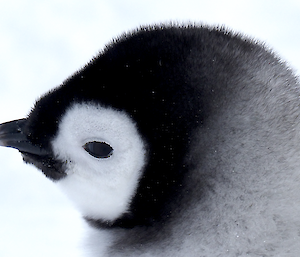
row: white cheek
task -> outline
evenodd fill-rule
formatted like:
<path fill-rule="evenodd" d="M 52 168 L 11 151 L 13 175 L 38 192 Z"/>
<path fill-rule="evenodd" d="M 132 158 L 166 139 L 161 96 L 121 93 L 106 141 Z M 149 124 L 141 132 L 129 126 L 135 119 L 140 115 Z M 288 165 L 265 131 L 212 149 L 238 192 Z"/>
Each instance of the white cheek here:
<path fill-rule="evenodd" d="M 58 159 L 67 163 L 67 177 L 59 181 L 58 184 L 61 188 L 73 201 L 83 215 L 91 218 L 112 221 L 119 217 L 128 210 L 130 202 L 135 193 L 145 162 L 145 151 L 144 144 L 133 122 L 126 114 L 112 109 L 102 108 L 101 106 L 77 104 L 68 110 L 60 123 L 57 136 L 52 143 L 53 150 Z M 82 146 L 86 143 L 92 141 L 103 141 L 107 143 L 114 149 L 111 157 L 102 159 L 94 158 L 85 151 Z"/>

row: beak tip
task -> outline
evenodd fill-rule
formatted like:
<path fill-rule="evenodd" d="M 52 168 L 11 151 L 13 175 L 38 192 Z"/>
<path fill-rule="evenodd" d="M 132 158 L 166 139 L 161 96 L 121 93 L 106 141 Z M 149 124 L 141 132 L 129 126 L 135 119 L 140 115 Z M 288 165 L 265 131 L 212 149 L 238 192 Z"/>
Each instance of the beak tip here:
<path fill-rule="evenodd" d="M 21 152 L 25 152 L 34 154 L 39 155 L 43 155 L 47 152 L 46 151 L 40 147 L 33 144 L 30 141 L 27 137 L 25 133 L 23 133 L 23 130 L 26 123 L 26 119 L 19 119 L 21 120 L 16 120 L 0 124 L 0 146 L 15 148 Z"/>

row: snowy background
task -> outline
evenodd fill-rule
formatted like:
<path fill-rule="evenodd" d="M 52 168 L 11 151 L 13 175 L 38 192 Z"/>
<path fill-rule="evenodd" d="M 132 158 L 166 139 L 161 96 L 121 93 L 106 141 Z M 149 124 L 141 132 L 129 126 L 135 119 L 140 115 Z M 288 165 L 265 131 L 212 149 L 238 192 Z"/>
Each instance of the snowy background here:
<path fill-rule="evenodd" d="M 25 117 L 38 97 L 59 84 L 68 76 L 88 62 L 107 43 L 114 37 L 142 25 L 172 21 L 183 22 L 201 22 L 214 25 L 224 25 L 237 31 L 266 42 L 271 47 L 300 75 L 300 0 L 254 0 L 248 1 L 186 0 L 182 1 L 176 0 L 64 0 L 12 0 L 8 1 L 0 0 L 0 123 L 11 120 Z M 88 229 L 78 213 L 65 196 L 60 193 L 55 185 L 34 168 L 23 163 L 20 155 L 16 150 L 0 147 L 0 257 L 41 257 L 84 256 L 85 249 L 82 243 Z"/>

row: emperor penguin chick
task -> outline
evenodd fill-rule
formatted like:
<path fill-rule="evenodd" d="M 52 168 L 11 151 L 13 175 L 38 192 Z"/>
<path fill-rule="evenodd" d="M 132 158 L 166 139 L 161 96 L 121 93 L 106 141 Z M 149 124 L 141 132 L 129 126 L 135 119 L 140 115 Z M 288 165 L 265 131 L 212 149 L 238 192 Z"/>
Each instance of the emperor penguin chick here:
<path fill-rule="evenodd" d="M 300 251 L 300 195 L 299 84 L 291 70 L 262 44 L 226 30 L 207 27 L 194 27 L 159 26 L 140 29 L 123 36 L 111 43 L 93 60 L 54 89 L 39 99 L 27 118 L 0 124 L 0 145 L 19 149 L 25 162 L 34 165 L 63 190 L 89 223 L 107 236 L 108 240 L 93 237 L 95 256 L 190 256 L 194 257 L 241 256 L 297 256 Z"/>

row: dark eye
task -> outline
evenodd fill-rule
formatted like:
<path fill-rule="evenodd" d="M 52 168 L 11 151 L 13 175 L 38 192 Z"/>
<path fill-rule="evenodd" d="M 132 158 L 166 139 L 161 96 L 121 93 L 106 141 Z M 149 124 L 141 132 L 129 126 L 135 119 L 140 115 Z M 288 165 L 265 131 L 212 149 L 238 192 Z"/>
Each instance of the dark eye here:
<path fill-rule="evenodd" d="M 93 142 L 89 142 L 84 145 L 83 148 L 91 155 L 96 158 L 107 158 L 111 156 L 113 152 L 113 148 L 108 144 L 104 142 L 100 142 L 94 141 Z"/>

